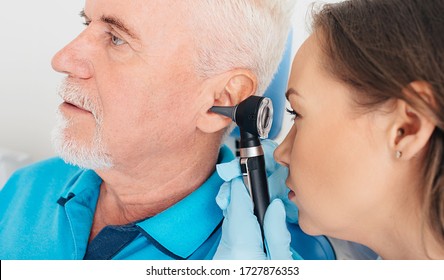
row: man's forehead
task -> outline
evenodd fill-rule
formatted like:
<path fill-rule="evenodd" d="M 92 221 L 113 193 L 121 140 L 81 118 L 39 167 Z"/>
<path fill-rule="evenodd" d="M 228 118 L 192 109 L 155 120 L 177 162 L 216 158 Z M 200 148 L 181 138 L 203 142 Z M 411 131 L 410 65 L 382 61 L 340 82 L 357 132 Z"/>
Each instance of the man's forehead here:
<path fill-rule="evenodd" d="M 172 13 L 176 11 L 182 10 L 189 5 L 189 0 L 185 1 L 169 0 L 133 0 L 129 1 L 113 0 L 85 0 L 85 11 L 91 13 L 96 13 L 115 14 L 119 13 L 126 17 L 132 17 L 140 15 L 145 15 L 145 17 L 150 17 L 167 12 Z M 173 20 L 175 18 L 167 18 L 165 18 L 169 20 Z"/>
<path fill-rule="evenodd" d="M 113 0 L 86 0 L 84 11 L 85 15 L 92 20 L 106 19 L 105 22 L 112 23 L 116 23 L 116 26 L 123 25 L 135 33 L 139 33 L 139 31 L 148 27 L 165 29 L 168 24 L 172 25 L 176 23 L 183 22 L 185 13 L 186 1 L 152 0 L 133 0 L 129 1 Z M 183 19 L 178 19 L 181 15 Z"/>

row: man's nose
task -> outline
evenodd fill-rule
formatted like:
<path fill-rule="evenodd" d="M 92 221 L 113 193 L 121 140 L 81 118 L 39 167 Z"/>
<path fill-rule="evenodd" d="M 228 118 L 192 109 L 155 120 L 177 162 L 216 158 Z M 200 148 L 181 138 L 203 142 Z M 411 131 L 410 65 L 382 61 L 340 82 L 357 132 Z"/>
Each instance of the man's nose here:
<path fill-rule="evenodd" d="M 295 134 L 296 136 L 296 127 L 293 125 L 289 132 L 285 138 L 279 146 L 275 149 L 274 153 L 274 157 L 276 161 L 280 164 L 284 166 L 289 167 L 293 145 Z"/>
<path fill-rule="evenodd" d="M 80 35 L 67 45 L 55 54 L 52 60 L 51 64 L 54 70 L 61 73 L 64 73 L 71 77 L 82 79 L 87 79 L 91 77 L 93 72 L 93 67 L 89 55 L 91 47 L 92 42 L 90 37 L 87 33 L 87 29 L 80 34 Z"/>

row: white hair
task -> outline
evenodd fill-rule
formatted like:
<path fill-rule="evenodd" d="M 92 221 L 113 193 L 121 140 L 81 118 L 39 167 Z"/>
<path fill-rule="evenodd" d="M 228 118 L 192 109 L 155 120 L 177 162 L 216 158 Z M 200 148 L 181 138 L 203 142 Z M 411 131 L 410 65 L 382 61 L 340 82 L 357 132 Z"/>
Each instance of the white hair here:
<path fill-rule="evenodd" d="M 71 120 L 65 117 L 60 110 L 57 110 L 56 120 L 56 124 L 52 132 L 52 143 L 57 154 L 67 163 L 76 165 L 82 168 L 98 170 L 99 169 L 110 169 L 113 165 L 112 161 L 103 142 L 102 125 L 103 121 L 102 112 L 97 100 L 94 100 L 78 86 L 65 80 L 59 88 L 59 95 L 66 101 L 88 110 L 92 113 L 96 122 L 96 129 L 90 143 L 86 144 L 80 142 L 76 139 L 69 138 L 65 130 L 69 128 Z"/>
<path fill-rule="evenodd" d="M 296 0 L 195 0 L 190 6 L 190 13 L 194 20 L 195 43 L 198 49 L 198 55 L 196 63 L 196 68 L 200 76 L 206 78 L 234 69 L 243 68 L 248 69 L 256 75 L 258 82 L 257 95 L 262 95 L 270 83 L 283 56 L 288 35 L 291 28 L 291 20 Z"/>

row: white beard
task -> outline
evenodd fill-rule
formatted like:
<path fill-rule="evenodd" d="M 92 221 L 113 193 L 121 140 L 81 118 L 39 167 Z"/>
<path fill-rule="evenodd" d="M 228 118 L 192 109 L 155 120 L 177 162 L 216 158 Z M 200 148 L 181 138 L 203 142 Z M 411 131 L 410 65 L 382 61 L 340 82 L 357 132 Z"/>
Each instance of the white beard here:
<path fill-rule="evenodd" d="M 57 154 L 67 163 L 75 165 L 85 169 L 102 170 L 111 168 L 113 165 L 112 161 L 103 142 L 102 129 L 102 115 L 96 102 L 94 102 L 89 98 L 88 94 L 83 93 L 81 88 L 69 83 L 65 80 L 59 89 L 59 94 L 64 100 L 91 111 L 96 121 L 96 130 L 90 145 L 80 144 L 76 139 L 70 139 L 66 137 L 65 130 L 71 125 L 70 120 L 65 117 L 60 110 L 57 110 L 56 120 L 56 124 L 52 132 L 52 143 Z"/>

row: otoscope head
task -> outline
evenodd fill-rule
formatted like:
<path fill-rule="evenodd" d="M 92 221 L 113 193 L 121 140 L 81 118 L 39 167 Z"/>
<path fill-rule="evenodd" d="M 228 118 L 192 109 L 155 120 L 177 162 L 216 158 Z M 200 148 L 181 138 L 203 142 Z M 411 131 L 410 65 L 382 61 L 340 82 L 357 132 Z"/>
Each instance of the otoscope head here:
<path fill-rule="evenodd" d="M 229 117 L 238 125 L 241 132 L 244 131 L 252 134 L 261 138 L 267 138 L 271 128 L 273 119 L 273 108 L 271 99 L 265 97 L 255 96 L 251 96 L 235 106 L 228 107 L 222 106 L 213 106 L 210 111 Z"/>
<path fill-rule="evenodd" d="M 255 96 L 251 96 L 239 104 L 236 111 L 235 116 L 235 121 L 241 130 L 245 130 L 246 131 L 262 138 L 267 138 L 269 132 L 271 128 L 273 115 L 273 109 L 271 99 L 263 97 Z"/>

